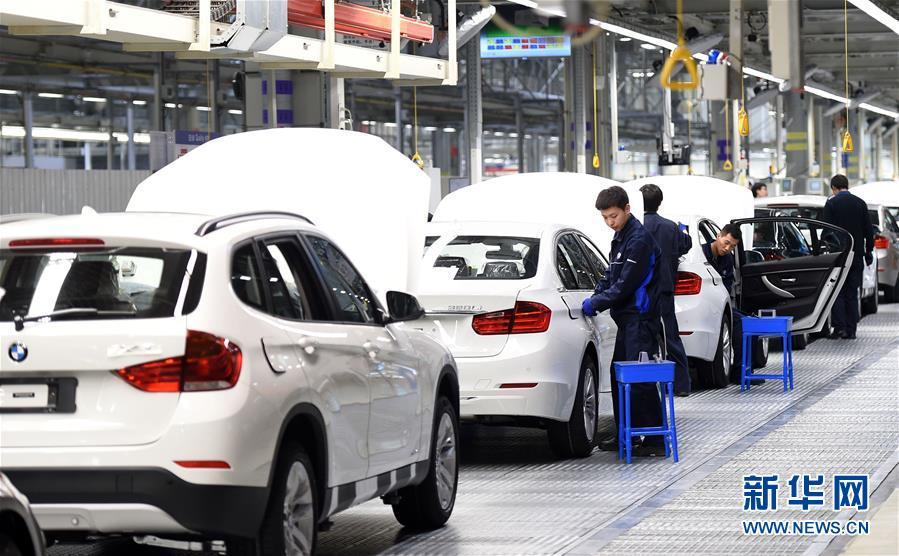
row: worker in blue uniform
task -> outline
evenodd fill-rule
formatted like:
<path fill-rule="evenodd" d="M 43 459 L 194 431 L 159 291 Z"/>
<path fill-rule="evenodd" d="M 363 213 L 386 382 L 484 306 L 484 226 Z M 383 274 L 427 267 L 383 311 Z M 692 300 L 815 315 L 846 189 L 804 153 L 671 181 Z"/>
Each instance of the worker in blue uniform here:
<path fill-rule="evenodd" d="M 596 205 L 607 225 L 616 232 L 611 244 L 609 269 L 597 285 L 594 294 L 583 301 L 582 310 L 587 317 L 609 309 L 618 329 L 612 361 L 637 361 L 641 351 L 651 356 L 659 353 L 660 326 L 657 270 L 660 258 L 660 249 L 641 223 L 631 214 L 628 195 L 620 186 L 613 186 L 599 193 Z M 631 418 L 634 427 L 661 427 L 660 400 L 656 384 L 635 384 L 631 392 Z M 649 436 L 641 443 L 635 441 L 634 454 L 638 456 L 652 456 L 665 455 L 661 436 Z M 613 366 L 611 370 L 611 385 L 616 426 L 618 422 L 618 405 L 617 382 Z M 617 437 L 600 443 L 600 449 L 607 451 L 618 451 Z"/>
<path fill-rule="evenodd" d="M 832 308 L 831 317 L 833 328 L 832 338 L 855 339 L 857 324 L 859 320 L 858 305 L 858 295 L 863 276 L 863 263 L 869 265 L 873 263 L 873 249 L 874 237 L 873 228 L 866 202 L 849 192 L 849 182 L 845 175 L 837 174 L 831 180 L 832 197 L 827 200 L 824 209 L 824 221 L 842 228 L 851 234 L 853 241 L 853 258 L 849 272 Z"/>
<path fill-rule="evenodd" d="M 644 184 L 640 189 L 644 203 L 644 227 L 652 236 L 660 248 L 661 253 L 658 270 L 658 276 L 660 299 L 660 315 L 662 320 L 666 352 L 666 359 L 675 363 L 675 395 L 685 397 L 690 394 L 691 386 L 687 356 L 680 336 L 678 324 L 675 313 L 674 292 L 674 285 L 681 256 L 686 254 L 692 248 L 692 241 L 684 226 L 660 216 L 658 210 L 663 200 L 663 192 L 656 184 Z"/>

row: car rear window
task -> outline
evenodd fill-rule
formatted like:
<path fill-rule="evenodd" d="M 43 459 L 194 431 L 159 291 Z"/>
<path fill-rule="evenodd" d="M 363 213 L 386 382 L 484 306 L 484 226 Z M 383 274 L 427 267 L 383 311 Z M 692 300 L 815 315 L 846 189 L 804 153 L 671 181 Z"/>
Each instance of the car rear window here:
<path fill-rule="evenodd" d="M 54 319 L 87 320 L 133 318 L 160 318 L 173 317 L 191 254 L 191 250 L 136 247 L 116 247 L 90 250 L 58 250 L 48 251 L 0 250 L 0 286 L 4 290 L 0 305 L 0 321 L 11 321 L 16 316 L 38 316 L 69 309 L 85 309 L 97 311 L 55 316 Z M 189 312 L 196 304 L 203 278 L 205 256 L 200 254 L 191 281 L 184 312 Z"/>
<path fill-rule="evenodd" d="M 823 220 L 823 207 L 786 207 L 772 206 L 780 215 L 805 218 L 817 220 Z"/>
<path fill-rule="evenodd" d="M 539 238 L 500 236 L 458 236 L 442 249 L 434 264 L 434 268 L 445 268 L 447 276 L 454 280 L 516 280 L 532 278 L 536 275 L 539 252 Z"/>

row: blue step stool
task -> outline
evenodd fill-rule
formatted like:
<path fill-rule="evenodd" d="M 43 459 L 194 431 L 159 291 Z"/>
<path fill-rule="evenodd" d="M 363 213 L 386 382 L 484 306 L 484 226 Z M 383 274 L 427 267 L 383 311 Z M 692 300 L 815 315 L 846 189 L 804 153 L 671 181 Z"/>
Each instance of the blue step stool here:
<path fill-rule="evenodd" d="M 742 342 L 743 352 L 741 364 L 741 391 L 748 391 L 750 387 L 750 381 L 754 379 L 769 379 L 782 380 L 784 392 L 793 389 L 792 327 L 793 318 L 773 315 L 747 316 L 742 317 Z M 753 337 L 781 337 L 783 348 L 783 365 L 781 374 L 754 374 L 752 370 L 751 346 Z"/>
<path fill-rule="evenodd" d="M 660 435 L 664 437 L 665 454 L 666 458 L 673 453 L 673 461 L 678 462 L 678 453 L 675 421 L 673 388 L 675 367 L 673 362 L 664 361 L 634 362 L 615 362 L 614 366 L 618 389 L 619 424 L 618 422 L 619 459 L 625 459 L 629 465 L 632 460 L 632 437 Z M 660 383 L 662 427 L 631 428 L 631 385 L 642 383 Z"/>

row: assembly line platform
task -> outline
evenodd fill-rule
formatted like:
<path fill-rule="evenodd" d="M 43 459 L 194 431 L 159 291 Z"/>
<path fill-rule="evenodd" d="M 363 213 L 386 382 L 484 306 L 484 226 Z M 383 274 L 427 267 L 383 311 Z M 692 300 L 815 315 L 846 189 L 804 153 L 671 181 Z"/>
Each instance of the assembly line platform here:
<path fill-rule="evenodd" d="M 721 390 L 704 390 L 676 400 L 680 463 L 663 458 L 636 458 L 631 466 L 618 462 L 614 452 L 598 452 L 583 460 L 555 461 L 540 430 L 464 426 L 461 447 L 462 466 L 455 512 L 446 527 L 429 533 L 407 533 L 396 523 L 389 507 L 376 500 L 336 516 L 334 528 L 319 535 L 319 554 L 333 556 L 428 554 L 477 555 L 506 554 L 745 554 L 749 553 L 814 554 L 898 553 L 895 514 L 899 436 L 899 305 L 881 305 L 879 313 L 865 317 L 858 327 L 858 340 L 818 340 L 794 354 L 796 388 L 784 394 L 781 383 L 775 380 L 741 393 L 738 384 Z M 743 521 L 870 521 L 870 535 L 862 539 L 825 534 L 744 535 Z M 831 477 L 844 474 L 869 475 L 869 510 L 832 509 Z M 777 512 L 747 512 L 744 475 L 775 475 L 781 478 Z M 825 505 L 807 511 L 788 505 L 790 476 L 797 475 L 825 476 Z M 133 544 L 129 550 L 101 544 L 75 552 L 53 549 L 50 554 L 135 554 Z M 770 367 L 780 366 L 779 352 L 769 357 Z M 188 554 L 153 549 L 139 554 Z M 601 425 L 609 430 L 613 419 L 606 417 Z"/>

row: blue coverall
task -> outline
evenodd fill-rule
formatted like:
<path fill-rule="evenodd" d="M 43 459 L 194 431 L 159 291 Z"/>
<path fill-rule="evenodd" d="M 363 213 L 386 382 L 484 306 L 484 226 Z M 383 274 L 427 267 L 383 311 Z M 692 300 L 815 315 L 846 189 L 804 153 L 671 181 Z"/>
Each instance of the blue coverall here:
<path fill-rule="evenodd" d="M 661 297 L 660 304 L 660 313 L 664 328 L 664 336 L 666 344 L 667 359 L 675 363 L 675 391 L 690 393 L 691 387 L 687 356 L 680 337 L 678 324 L 675 313 L 674 294 L 674 285 L 679 264 L 679 258 L 691 250 L 692 242 L 690 236 L 682 231 L 677 223 L 660 216 L 655 212 L 646 212 L 644 218 L 644 227 L 656 241 L 661 251 L 660 263 L 658 269 L 659 292 Z"/>
<path fill-rule="evenodd" d="M 610 315 L 619 326 L 612 361 L 636 361 L 643 350 L 651 355 L 658 353 L 661 330 L 659 316 L 659 297 L 657 271 L 661 254 L 659 247 L 641 223 L 631 215 L 624 228 L 615 234 L 611 244 L 609 269 L 597 285 L 593 295 L 584 301 L 583 311 L 588 315 L 610 309 Z M 661 427 L 660 400 L 656 384 L 638 384 L 631 387 L 632 427 Z M 613 365 L 611 372 L 613 407 L 616 426 L 618 422 L 618 389 Z M 648 436 L 644 445 L 661 445 L 663 439 L 659 436 Z"/>

